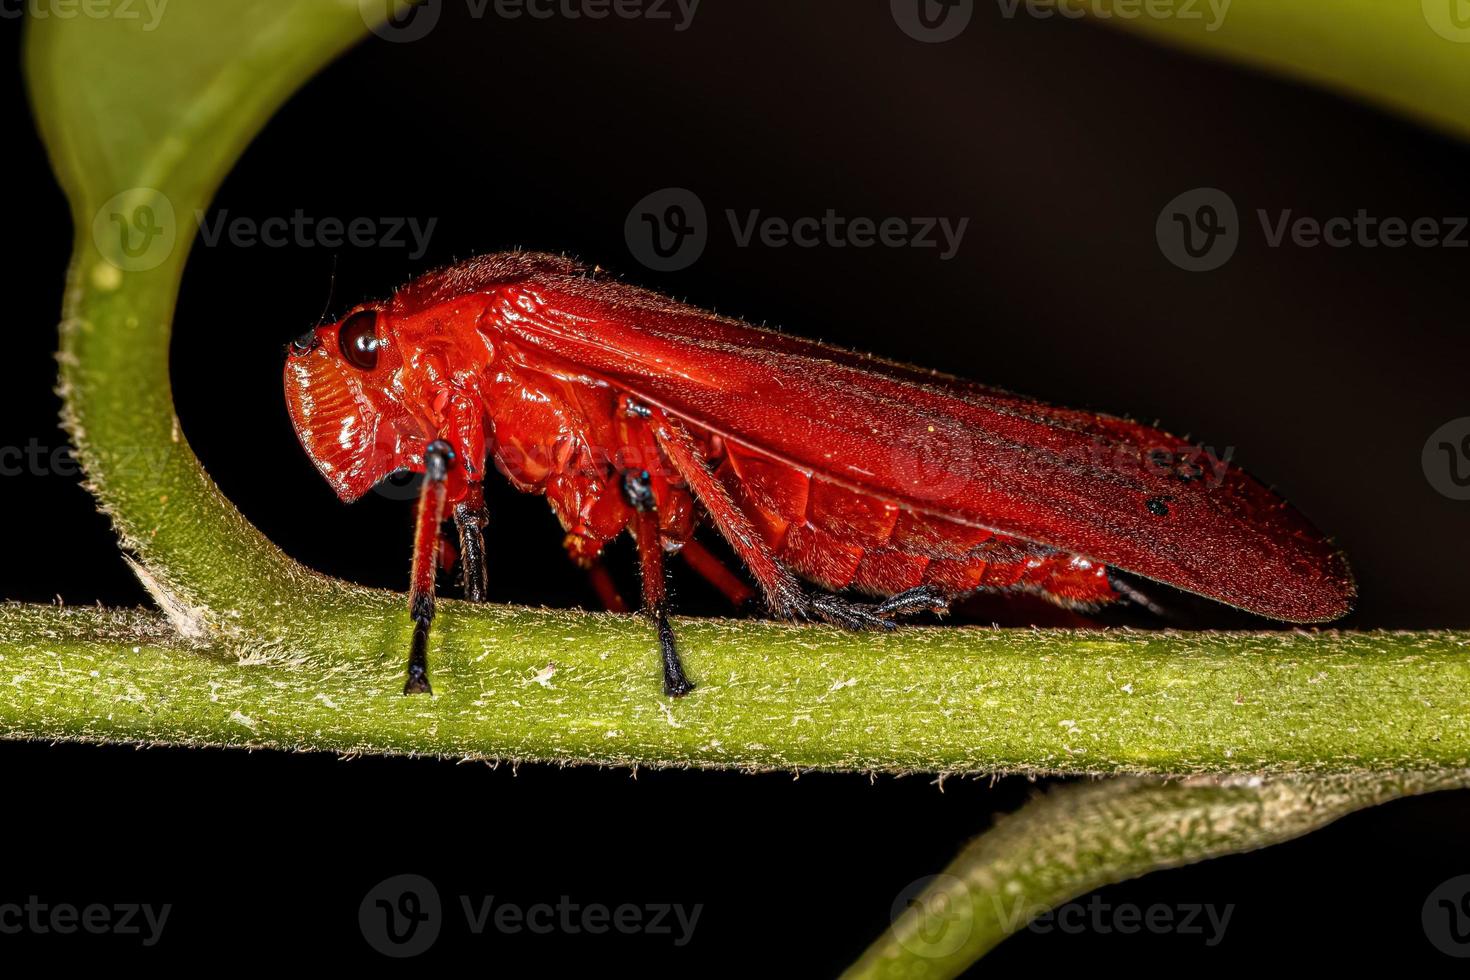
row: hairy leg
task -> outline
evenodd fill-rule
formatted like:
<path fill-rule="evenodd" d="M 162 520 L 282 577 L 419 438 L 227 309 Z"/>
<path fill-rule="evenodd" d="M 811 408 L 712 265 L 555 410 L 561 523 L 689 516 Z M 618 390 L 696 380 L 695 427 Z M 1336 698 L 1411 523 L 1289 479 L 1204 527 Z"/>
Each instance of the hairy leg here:
<path fill-rule="evenodd" d="M 418 506 L 409 605 L 414 627 L 404 689 L 405 694 L 431 693 L 427 664 L 427 648 L 430 626 L 435 614 L 435 577 L 437 569 L 440 528 L 445 516 L 447 475 L 455 457 L 453 448 L 440 439 L 430 444 L 425 451 L 426 477 L 422 486 Z"/>
<path fill-rule="evenodd" d="M 475 602 L 486 601 L 487 589 L 487 570 L 484 545 L 484 530 L 488 522 L 480 487 L 473 484 L 471 498 L 456 505 L 454 509 L 454 521 L 459 533 L 460 560 L 465 599 Z"/>

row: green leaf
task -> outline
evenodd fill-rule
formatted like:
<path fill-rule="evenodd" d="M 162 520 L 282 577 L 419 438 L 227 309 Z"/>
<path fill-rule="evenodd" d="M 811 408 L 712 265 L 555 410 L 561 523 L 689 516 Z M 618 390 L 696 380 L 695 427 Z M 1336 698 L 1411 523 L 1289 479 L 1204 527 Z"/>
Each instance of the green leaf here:
<path fill-rule="evenodd" d="M 1136 0 L 1102 0 L 1077 6 L 1095 12 L 1101 22 L 1138 32 L 1196 53 L 1229 58 L 1326 87 L 1394 111 L 1463 138 L 1470 134 L 1470 10 L 1463 0 L 1199 0 L 1198 4 L 1175 0 L 1158 4 Z M 1202 98 L 1228 99 L 1228 92 L 1203 93 Z M 1168 15 L 1148 16 L 1147 11 L 1156 7 Z"/>

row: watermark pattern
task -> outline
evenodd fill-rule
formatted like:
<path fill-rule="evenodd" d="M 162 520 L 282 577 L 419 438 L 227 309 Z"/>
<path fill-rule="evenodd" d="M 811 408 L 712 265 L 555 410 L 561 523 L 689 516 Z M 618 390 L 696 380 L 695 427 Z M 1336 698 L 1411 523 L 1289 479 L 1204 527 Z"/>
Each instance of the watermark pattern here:
<path fill-rule="evenodd" d="M 161 192 L 151 187 L 135 187 L 116 194 L 98 209 L 92 223 L 92 235 L 94 243 L 106 261 L 117 269 L 127 272 L 143 272 L 160 266 L 172 253 L 177 239 L 177 222 L 172 202 Z"/>
<path fill-rule="evenodd" d="M 1259 208 L 1254 211 L 1263 242 L 1267 247 L 1393 249 L 1406 247 L 1459 249 L 1470 247 L 1470 218 L 1463 216 L 1379 216 L 1361 207 L 1350 215 L 1337 215 L 1324 218 L 1296 214 L 1292 208 L 1273 210 Z M 1245 232 L 1234 201 L 1226 192 L 1208 186 L 1184 192 L 1167 203 L 1156 218 L 1156 240 L 1163 255 L 1177 267 L 1195 272 L 1216 270 L 1232 258 Z"/>
<path fill-rule="evenodd" d="M 665 937 L 677 948 L 688 945 L 703 911 L 703 904 L 657 903 L 582 903 L 562 894 L 556 902 L 517 903 L 489 895 L 460 894 L 457 903 L 467 935 L 480 936 L 490 932 L 502 935 L 577 935 L 634 934 Z M 387 878 L 368 891 L 359 907 L 359 922 L 365 941 L 378 952 L 394 958 L 406 958 L 422 954 L 434 945 L 446 923 L 446 913 L 437 888 L 429 879 L 412 873 Z"/>
<path fill-rule="evenodd" d="M 1470 958 L 1470 875 L 1461 875 L 1443 882 L 1429 894 L 1424 903 L 1421 914 L 1422 923 L 1427 939 L 1442 953 L 1455 958 Z"/>
<path fill-rule="evenodd" d="M 937 958 L 949 956 L 960 950 L 974 930 L 974 904 L 967 886 L 958 877 L 938 873 L 918 879 L 903 889 L 895 899 L 890 910 L 894 934 L 905 950 L 920 956 Z"/>
<path fill-rule="evenodd" d="M 999 16 L 1006 21 L 1024 17 L 1039 20 L 1057 18 L 1135 21 L 1143 19 L 1199 22 L 1206 34 L 1221 29 L 1233 0 L 996 0 Z M 927 43 L 942 43 L 959 37 L 973 20 L 976 10 L 975 0 L 890 0 L 891 15 L 901 30 L 915 40 Z M 1428 4 L 1435 0 L 1425 0 L 1427 17 Z"/>
<path fill-rule="evenodd" d="M 678 903 L 619 904 L 615 906 L 598 903 L 580 903 L 563 894 L 555 903 L 534 903 L 525 905 L 497 900 L 493 895 L 474 897 L 461 895 L 460 903 L 469 931 L 477 936 L 492 928 L 497 933 L 513 935 L 524 932 L 538 935 L 561 934 L 567 935 L 640 934 L 668 937 L 674 947 L 684 947 L 690 942 L 703 910 L 703 904 L 688 906 Z"/>
<path fill-rule="evenodd" d="M 1454 43 L 1470 43 L 1470 0 L 1421 0 L 1423 16 L 1430 28 L 1441 37 Z"/>
<path fill-rule="evenodd" d="M 67 445 L 49 447 L 33 436 L 24 446 L 13 445 L 0 447 L 0 477 L 35 476 L 60 476 L 68 478 L 78 476 L 81 470 L 72 448 Z"/>
<path fill-rule="evenodd" d="M 1427 480 L 1434 489 L 1448 499 L 1460 501 L 1470 500 L 1470 417 L 1461 417 L 1449 421 L 1437 428 L 1425 442 L 1421 455 L 1421 464 Z"/>
<path fill-rule="evenodd" d="M 1216 947 L 1223 939 L 1236 907 L 1232 904 L 1220 906 L 1206 903 L 1156 903 L 1145 906 L 1129 903 L 1112 903 L 1096 892 L 1087 898 L 1053 908 L 1018 897 L 990 895 L 987 919 L 994 919 L 1007 935 L 1026 930 L 1041 934 L 1167 934 L 1199 937 L 1207 947 Z M 939 958 L 955 954 L 968 940 L 983 909 L 963 881 L 945 873 L 920 878 L 901 891 L 890 908 L 894 935 L 901 946 L 918 956 Z"/>
<path fill-rule="evenodd" d="M 169 0 L 0 0 L 0 19 L 16 19 L 27 16 L 39 20 L 53 19 L 66 20 L 81 18 L 97 20 L 110 19 L 142 21 L 141 30 L 149 33 L 157 28 L 163 17 Z"/>
<path fill-rule="evenodd" d="M 709 241 L 709 223 L 704 203 L 693 191 L 680 187 L 669 187 L 652 192 L 640 200 L 631 208 L 625 221 L 625 240 L 632 256 L 651 270 L 662 272 L 680 271 L 692 265 L 702 256 Z"/>
<path fill-rule="evenodd" d="M 126 903 L 109 904 L 95 903 L 79 906 L 68 903 L 48 903 L 31 894 L 24 903 L 0 903 L 0 935 L 73 935 L 79 933 L 136 937 L 145 948 L 158 944 L 172 909 L 172 904 Z"/>
<path fill-rule="evenodd" d="M 688 30 L 696 16 L 701 0 L 456 0 L 462 3 L 469 18 L 476 20 L 492 17 L 507 21 L 530 20 L 642 20 L 669 25 L 676 34 Z M 395 43 L 413 42 L 428 36 L 440 22 L 447 0 L 358 0 L 359 11 L 365 24 L 379 37 Z"/>
<path fill-rule="evenodd" d="M 849 216 L 829 207 L 820 214 L 792 216 L 766 214 L 760 209 L 726 209 L 722 212 L 732 241 L 739 248 L 761 247 L 773 249 L 791 248 L 907 248 L 932 250 L 941 262 L 957 256 L 970 222 L 969 217 L 911 216 Z M 624 227 L 626 244 L 634 258 L 654 271 L 677 271 L 692 266 L 705 251 L 713 230 L 703 201 L 689 189 L 672 187 L 656 191 L 639 200 L 628 213 Z"/>
<path fill-rule="evenodd" d="M 443 923 L 442 906 L 438 891 L 432 882 L 420 875 L 405 874 L 387 878 L 369 890 L 359 905 L 359 926 L 368 945 L 381 954 L 395 958 L 406 958 L 418 955 L 428 950 L 438 938 Z"/>
<path fill-rule="evenodd" d="M 1155 228 L 1156 240 L 1163 255 L 1179 268 L 1194 272 L 1210 271 L 1224 265 L 1234 254 L 1240 240 L 1240 228 L 1235 204 L 1228 194 L 1213 187 L 1201 187 L 1184 192 L 1167 203 L 1158 215 Z"/>
<path fill-rule="evenodd" d="M 1074 901 L 1032 916 L 1026 926 L 1027 930 L 1041 934 L 1058 933 L 1066 934 L 1129 935 L 1138 934 L 1196 936 L 1201 938 L 1205 947 L 1214 948 L 1222 941 L 1235 909 L 1233 904 L 1218 906 L 1212 903 L 1151 904 L 1145 907 L 1130 903 L 1110 903 L 1094 892 L 1085 902 Z"/>
<path fill-rule="evenodd" d="M 74 448 L 67 444 L 51 445 L 31 436 L 24 445 L 0 445 L 0 479 L 25 476 L 73 479 L 82 475 L 82 469 Z M 109 452 L 109 468 L 130 479 L 160 479 L 172 454 L 178 450 L 171 446 L 126 446 Z"/>
<path fill-rule="evenodd" d="M 392 216 L 316 217 L 297 209 L 288 215 L 273 215 L 262 218 L 232 214 L 225 208 L 214 214 L 196 209 L 193 215 L 201 245 L 205 246 L 339 249 L 343 247 L 405 249 L 410 260 L 416 261 L 425 255 L 438 221 L 435 217 Z M 115 194 L 94 215 L 91 228 L 93 241 L 106 263 L 123 272 L 143 272 L 158 267 L 172 255 L 178 244 L 181 231 L 173 204 L 164 193 L 149 187 L 136 187 Z"/>
<path fill-rule="evenodd" d="M 388 216 L 373 218 L 362 216 L 346 219 L 334 217 L 316 218 L 297 208 L 290 216 L 272 216 L 261 219 L 244 216 L 232 216 L 223 208 L 212 221 L 202 209 L 195 212 L 201 243 L 206 247 L 215 247 L 223 241 L 234 247 L 244 248 L 257 246 L 337 249 L 342 247 L 408 249 L 408 259 L 416 261 L 426 253 L 438 219 L 434 217 L 421 221 L 418 217 Z"/>
<path fill-rule="evenodd" d="M 1114 19 L 1129 21 L 1144 19 L 1157 20 L 1200 21 L 1205 32 L 1213 33 L 1222 26 L 1233 0 L 997 0 L 1002 18 L 1013 19 L 1021 14 L 1036 19 L 1048 19 L 1059 16 L 1071 19 L 1089 17 L 1105 21 Z"/>
<path fill-rule="evenodd" d="M 952 40 L 961 35 L 969 25 L 975 13 L 975 0 L 890 0 L 890 8 L 893 19 L 903 32 L 915 40 L 926 43 L 941 43 Z"/>

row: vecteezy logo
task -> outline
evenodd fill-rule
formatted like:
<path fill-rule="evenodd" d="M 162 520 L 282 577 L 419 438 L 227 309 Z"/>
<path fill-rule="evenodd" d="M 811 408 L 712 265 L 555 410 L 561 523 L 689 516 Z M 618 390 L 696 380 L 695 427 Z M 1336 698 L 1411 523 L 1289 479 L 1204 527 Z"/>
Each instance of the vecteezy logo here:
<path fill-rule="evenodd" d="M 93 241 L 107 262 L 123 271 L 140 272 L 157 267 L 171 255 L 176 239 L 176 223 L 174 210 L 169 199 L 156 189 L 139 186 L 113 196 L 96 212 L 92 225 Z"/>
<path fill-rule="evenodd" d="M 1422 0 L 1422 9 L 1425 20 L 1434 32 L 1447 40 L 1458 43 L 1470 43 L 1470 0 Z"/>
<path fill-rule="evenodd" d="M 434 884 L 420 875 L 406 874 L 388 878 L 378 884 L 365 895 L 359 908 L 359 922 L 364 938 L 373 949 L 389 957 L 404 958 L 418 955 L 430 948 L 437 939 L 442 923 L 440 898 Z"/>
<path fill-rule="evenodd" d="M 1447 955 L 1459 958 L 1470 958 L 1470 875 L 1460 875 L 1444 882 L 1429 894 L 1422 909 L 1422 923 L 1427 937 L 1436 948 Z"/>
<path fill-rule="evenodd" d="M 958 37 L 968 26 L 974 14 L 974 0 L 889 0 L 893 18 L 900 28 L 913 39 L 927 43 L 942 43 Z"/>
<path fill-rule="evenodd" d="M 1470 500 L 1470 417 L 1462 417 L 1447 422 L 1432 433 L 1424 445 L 1421 456 L 1421 463 L 1427 480 L 1441 495 L 1454 500 Z"/>
<path fill-rule="evenodd" d="M 428 35 L 436 25 L 442 12 L 442 0 L 358 0 L 359 12 L 364 22 L 375 35 L 393 43 L 404 43 L 418 40 Z"/>
<path fill-rule="evenodd" d="M 644 197 L 631 209 L 625 222 L 625 237 L 630 253 L 645 266 L 656 271 L 669 272 L 688 268 L 703 254 L 709 238 L 709 225 L 704 204 L 696 194 L 688 189 L 674 187 L 656 191 Z"/>
<path fill-rule="evenodd" d="M 972 900 L 965 884 L 954 876 L 939 874 L 924 877 L 913 882 L 899 893 L 890 909 L 894 932 L 903 948 L 923 957 L 947 957 L 958 951 L 970 937 L 974 925 Z"/>
<path fill-rule="evenodd" d="M 419 499 L 424 478 L 423 473 L 416 473 L 406 469 L 401 469 L 393 472 L 373 486 L 372 493 L 390 500 L 399 501 L 411 501 Z"/>
<path fill-rule="evenodd" d="M 1177 267 L 1194 272 L 1211 271 L 1223 265 L 1233 256 L 1240 240 L 1240 227 L 1234 202 L 1224 191 L 1202 186 L 1178 195 L 1163 208 L 1156 221 L 1156 239 L 1162 254 Z"/>

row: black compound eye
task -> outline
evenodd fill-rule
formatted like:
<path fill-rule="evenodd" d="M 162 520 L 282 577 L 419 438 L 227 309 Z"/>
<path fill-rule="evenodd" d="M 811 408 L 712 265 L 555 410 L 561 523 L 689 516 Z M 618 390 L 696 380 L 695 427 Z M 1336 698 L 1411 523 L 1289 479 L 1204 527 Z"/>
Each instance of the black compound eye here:
<path fill-rule="evenodd" d="M 364 371 L 372 371 L 377 367 L 380 342 L 376 332 L 377 312 L 370 310 L 364 310 L 349 316 L 339 330 L 339 348 L 344 359 L 353 366 Z"/>

